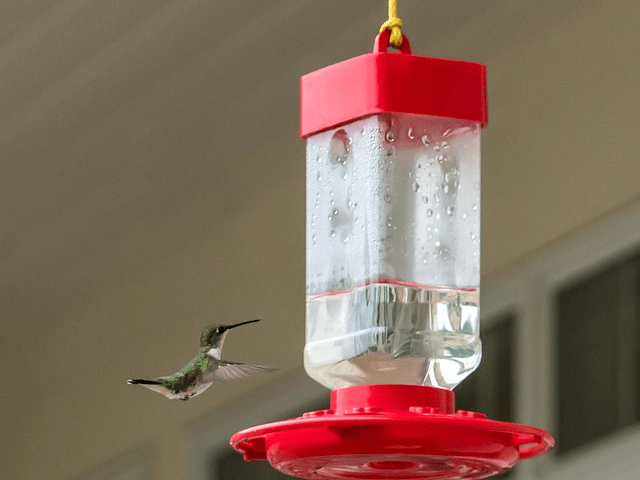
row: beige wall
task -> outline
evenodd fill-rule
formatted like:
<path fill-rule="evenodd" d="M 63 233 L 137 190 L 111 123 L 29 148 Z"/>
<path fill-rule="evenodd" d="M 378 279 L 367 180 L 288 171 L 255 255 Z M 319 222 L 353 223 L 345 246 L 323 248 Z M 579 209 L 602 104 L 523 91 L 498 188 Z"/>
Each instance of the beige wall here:
<path fill-rule="evenodd" d="M 127 377 L 171 373 L 194 353 L 200 328 L 214 321 L 232 322 L 259 317 L 265 321 L 229 335 L 225 358 L 283 366 L 283 372 L 301 365 L 304 330 L 304 147 L 297 137 L 297 79 L 302 73 L 369 50 L 378 24 L 385 19 L 384 1 L 373 10 L 371 1 L 333 2 L 223 2 L 222 12 L 201 2 L 159 2 L 158 12 L 139 9 L 140 24 L 94 48 L 87 39 L 107 34 L 99 29 L 83 28 L 81 20 L 91 2 L 54 2 L 59 10 L 41 12 L 14 33 L 19 42 L 0 44 L 0 57 L 15 62 L 7 97 L 13 102 L 0 123 L 8 128 L 0 139 L 5 202 L 0 206 L 5 232 L 0 242 L 2 392 L 0 454 L 3 477 L 15 479 L 72 479 L 119 454 L 143 447 L 154 461 L 152 479 L 186 478 L 186 425 L 269 379 L 216 386 L 191 402 L 170 402 L 148 391 L 125 385 Z M 640 198 L 638 131 L 640 124 L 640 3 L 626 0 L 550 1 L 398 2 L 415 53 L 482 61 L 488 65 L 490 126 L 483 134 L 483 277 L 493 278 L 541 249 Z M 62 53 L 57 73 L 44 40 L 29 44 L 30 32 L 79 53 L 79 44 L 96 49 L 75 64 Z M 104 7 L 105 31 L 110 32 L 127 20 Z M 67 29 L 77 29 L 77 43 L 60 40 Z M 52 79 L 39 84 L 15 67 Z M 18 96 L 21 84 L 31 89 L 30 98 Z M 63 22 L 60 16 L 72 6 L 78 11 Z M 214 33 L 225 26 L 234 27 L 227 37 Z M 19 5 L 10 14 L 22 19 Z"/>

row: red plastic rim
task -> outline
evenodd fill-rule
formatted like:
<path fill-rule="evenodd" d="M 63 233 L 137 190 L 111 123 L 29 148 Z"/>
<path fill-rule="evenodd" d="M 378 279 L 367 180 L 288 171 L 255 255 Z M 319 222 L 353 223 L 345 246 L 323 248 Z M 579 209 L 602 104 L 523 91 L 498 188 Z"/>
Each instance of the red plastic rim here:
<path fill-rule="evenodd" d="M 331 397 L 331 409 L 306 413 L 302 417 L 255 427 L 236 433 L 231 439 L 231 446 L 244 454 L 245 461 L 267 459 L 272 466 L 286 474 L 307 479 L 456 479 L 484 478 L 501 473 L 513 467 L 518 460 L 539 455 L 551 449 L 554 444 L 553 437 L 546 431 L 530 426 L 490 420 L 480 413 L 464 411 L 454 412 L 453 393 L 447 390 L 411 385 L 366 385 L 333 390 Z"/>

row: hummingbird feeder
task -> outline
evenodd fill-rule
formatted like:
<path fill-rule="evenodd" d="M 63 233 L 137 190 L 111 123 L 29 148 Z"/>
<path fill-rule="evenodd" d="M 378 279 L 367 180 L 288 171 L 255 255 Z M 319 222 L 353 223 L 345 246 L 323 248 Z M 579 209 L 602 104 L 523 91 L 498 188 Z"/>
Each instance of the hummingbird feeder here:
<path fill-rule="evenodd" d="M 486 71 L 482 64 L 412 55 L 409 42 L 403 35 L 399 53 L 389 53 L 390 30 L 382 30 L 375 40 L 373 52 L 307 74 L 301 78 L 301 137 L 306 140 L 307 215 L 306 236 L 306 343 L 303 358 L 307 374 L 332 390 L 330 409 L 306 413 L 301 417 L 246 429 L 233 435 L 230 444 L 248 460 L 266 460 L 283 473 L 306 479 L 452 479 L 485 478 L 509 470 L 518 460 L 546 453 L 555 442 L 548 432 L 534 427 L 490 420 L 481 413 L 455 410 L 453 388 L 478 366 L 481 356 L 479 331 L 480 235 L 480 131 L 487 124 Z"/>

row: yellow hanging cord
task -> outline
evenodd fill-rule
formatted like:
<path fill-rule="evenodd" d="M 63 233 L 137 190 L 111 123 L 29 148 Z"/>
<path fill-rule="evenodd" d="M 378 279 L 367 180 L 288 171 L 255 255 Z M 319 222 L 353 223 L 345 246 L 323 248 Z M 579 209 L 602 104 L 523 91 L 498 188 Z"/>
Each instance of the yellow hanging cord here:
<path fill-rule="evenodd" d="M 391 29 L 390 44 L 397 48 L 401 46 L 403 37 L 401 29 L 402 27 L 402 21 L 397 16 L 397 0 L 388 0 L 388 7 L 389 19 L 383 23 L 380 29 L 380 33 L 386 29 Z"/>

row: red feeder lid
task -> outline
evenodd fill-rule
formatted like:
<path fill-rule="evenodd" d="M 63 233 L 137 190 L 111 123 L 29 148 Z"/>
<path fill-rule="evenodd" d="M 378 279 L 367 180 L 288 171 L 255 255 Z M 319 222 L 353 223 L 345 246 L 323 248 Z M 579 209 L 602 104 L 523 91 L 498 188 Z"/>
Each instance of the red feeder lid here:
<path fill-rule="evenodd" d="M 373 52 L 331 65 L 301 77 L 301 112 L 300 131 L 303 138 L 372 114 L 386 112 L 416 114 L 452 118 L 480 123 L 483 128 L 487 123 L 486 67 L 482 64 L 469 62 L 412 55 L 408 41 L 405 36 L 399 53 L 388 53 L 390 30 L 384 30 L 376 38 Z"/>
<path fill-rule="evenodd" d="M 334 390 L 331 395 L 331 409 L 306 413 L 302 417 L 255 427 L 236 433 L 231 439 L 232 448 L 244 453 L 245 460 L 268 460 L 273 467 L 288 475 L 309 479 L 459 479 L 484 478 L 501 473 L 513 467 L 518 460 L 539 455 L 551 449 L 554 444 L 553 437 L 545 431 L 534 427 L 490 420 L 483 414 L 465 411 L 454 412 L 454 394 L 448 390 L 412 385 L 364 385 Z"/>

